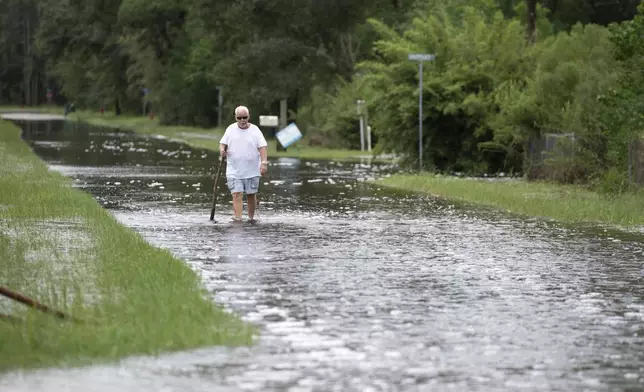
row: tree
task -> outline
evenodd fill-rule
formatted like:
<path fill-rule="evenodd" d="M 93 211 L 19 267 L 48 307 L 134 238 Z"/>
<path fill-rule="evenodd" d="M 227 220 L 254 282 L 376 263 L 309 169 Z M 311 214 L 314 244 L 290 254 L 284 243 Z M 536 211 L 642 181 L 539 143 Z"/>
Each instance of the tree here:
<path fill-rule="evenodd" d="M 42 2 L 39 6 L 41 24 L 37 39 L 38 47 L 47 61 L 47 66 L 62 86 L 62 92 L 70 99 L 75 101 L 79 106 L 96 107 L 112 105 L 118 111 L 121 106 L 133 107 L 133 97 L 128 95 L 125 75 L 128 59 L 120 42 L 120 33 L 116 23 L 120 0 L 94 0 L 82 2 L 70 2 L 66 0 L 50 0 Z"/>
<path fill-rule="evenodd" d="M 610 149 L 601 111 L 601 98 L 617 86 L 621 68 L 614 57 L 614 45 L 610 42 L 608 29 L 598 26 L 577 24 L 570 33 L 562 32 L 534 45 L 529 60 L 534 66 L 533 70 L 514 82 L 497 91 L 495 101 L 499 109 L 490 119 L 490 126 L 494 131 L 494 140 L 502 144 L 521 146 L 526 155 L 526 169 L 530 175 L 534 173 L 527 147 L 539 140 L 547 133 L 559 134 L 572 132 L 575 136 L 575 158 L 555 161 L 548 171 L 538 174 L 562 181 L 586 181 L 606 167 Z"/>
<path fill-rule="evenodd" d="M 428 52 L 436 54 L 436 61 L 426 65 L 424 78 L 423 160 L 438 169 L 471 172 L 481 172 L 516 169 L 515 162 L 506 162 L 507 148 L 499 143 L 492 145 L 493 132 L 488 123 L 498 110 L 492 97 L 497 89 L 513 80 L 522 80 L 530 70 L 530 63 L 525 60 L 526 42 L 522 33 L 524 28 L 518 20 L 506 20 L 500 11 L 489 13 L 486 8 L 468 4 L 456 9 L 435 3 L 432 10 L 413 20 L 407 32 L 399 33 L 380 22 L 371 20 L 381 37 L 374 46 L 378 59 L 364 62 L 359 68 L 364 75 L 355 82 L 368 94 L 367 99 L 371 104 L 371 121 L 384 150 L 404 154 L 410 163 L 417 159 L 418 95 L 416 64 L 408 61 L 407 54 L 413 52 Z"/>
<path fill-rule="evenodd" d="M 34 43 L 34 39 L 39 23 L 36 0 L 0 0 L 0 6 L 3 22 L 0 27 L 0 52 L 2 53 L 0 77 L 3 88 L 0 96 L 3 101 L 18 102 L 28 105 L 34 105 L 43 102 L 46 79 L 42 60 Z"/>
<path fill-rule="evenodd" d="M 527 8 L 527 39 L 529 44 L 534 45 L 536 41 L 536 30 L 537 8 L 537 0 L 526 0 Z"/>

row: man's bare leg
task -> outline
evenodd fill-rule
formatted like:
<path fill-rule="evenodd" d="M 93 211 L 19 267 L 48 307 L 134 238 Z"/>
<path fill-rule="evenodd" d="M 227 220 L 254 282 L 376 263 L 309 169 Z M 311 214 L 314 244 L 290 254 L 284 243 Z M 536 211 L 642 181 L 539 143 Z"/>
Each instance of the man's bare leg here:
<path fill-rule="evenodd" d="M 235 219 L 240 220 L 241 220 L 242 216 L 243 206 L 243 195 L 242 191 L 237 193 L 233 193 L 233 212 L 234 210 Z"/>
<path fill-rule="evenodd" d="M 248 216 L 250 221 L 253 221 L 257 203 L 257 199 L 255 194 L 249 194 L 248 193 L 247 198 Z"/>

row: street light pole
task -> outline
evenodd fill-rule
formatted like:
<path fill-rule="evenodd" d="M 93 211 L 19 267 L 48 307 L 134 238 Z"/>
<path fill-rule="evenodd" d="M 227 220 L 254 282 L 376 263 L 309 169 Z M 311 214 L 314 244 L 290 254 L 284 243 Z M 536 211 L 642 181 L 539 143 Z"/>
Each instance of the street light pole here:
<path fill-rule="evenodd" d="M 419 139 L 418 143 L 419 157 L 419 171 L 423 171 L 423 131 L 422 127 L 423 121 L 423 113 L 422 109 L 423 105 L 423 61 L 432 61 L 435 59 L 435 55 L 429 54 L 409 54 L 408 56 L 409 60 L 414 61 L 418 61 L 419 65 Z"/>

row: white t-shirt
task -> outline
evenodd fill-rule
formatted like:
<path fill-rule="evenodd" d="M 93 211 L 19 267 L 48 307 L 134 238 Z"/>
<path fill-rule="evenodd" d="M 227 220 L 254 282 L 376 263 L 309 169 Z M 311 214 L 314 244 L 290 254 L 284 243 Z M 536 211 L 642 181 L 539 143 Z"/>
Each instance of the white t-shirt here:
<path fill-rule="evenodd" d="M 227 145 L 227 160 L 226 177 L 231 177 L 237 179 L 243 179 L 256 177 L 260 177 L 261 158 L 258 149 L 262 147 L 266 147 L 267 143 L 261 131 L 256 125 L 250 124 L 248 128 L 244 129 L 239 128 L 237 123 L 229 125 L 219 143 Z"/>

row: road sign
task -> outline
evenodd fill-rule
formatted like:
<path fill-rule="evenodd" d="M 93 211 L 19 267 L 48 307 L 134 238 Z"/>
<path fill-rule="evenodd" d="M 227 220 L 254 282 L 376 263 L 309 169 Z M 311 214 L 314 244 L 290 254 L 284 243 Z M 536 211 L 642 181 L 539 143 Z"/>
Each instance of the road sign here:
<path fill-rule="evenodd" d="M 302 137 L 302 134 L 299 129 L 295 124 L 296 123 L 291 123 L 286 127 L 278 132 L 276 136 L 281 145 L 286 148 Z"/>
<path fill-rule="evenodd" d="M 259 119 L 260 126 L 275 127 L 279 126 L 279 117 L 277 116 L 261 115 L 260 114 Z"/>
<path fill-rule="evenodd" d="M 408 56 L 409 60 L 420 61 L 432 61 L 435 59 L 435 55 L 431 54 L 409 54 Z"/>

